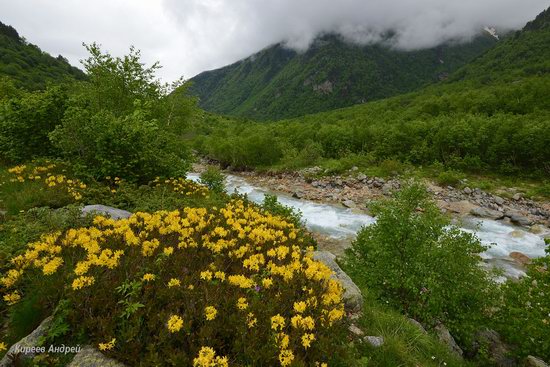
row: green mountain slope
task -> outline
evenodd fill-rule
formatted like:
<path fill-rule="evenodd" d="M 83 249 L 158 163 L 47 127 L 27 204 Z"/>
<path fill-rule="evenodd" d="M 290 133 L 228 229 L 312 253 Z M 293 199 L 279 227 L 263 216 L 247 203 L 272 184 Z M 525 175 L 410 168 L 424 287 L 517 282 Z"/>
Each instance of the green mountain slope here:
<path fill-rule="evenodd" d="M 297 53 L 279 44 L 264 50 L 246 59 L 218 70 L 205 72 L 192 79 L 195 85 L 190 90 L 200 97 L 200 105 L 208 111 L 260 119 L 278 119 L 334 109 L 388 97 L 416 90 L 428 84 L 446 79 L 449 74 L 481 54 L 494 45 L 497 41 L 489 35 L 480 36 L 466 44 L 445 45 L 430 49 L 406 52 L 391 49 L 381 45 L 360 46 L 343 41 L 339 36 L 327 35 L 320 38 L 304 53 Z"/>
<path fill-rule="evenodd" d="M 523 30 L 504 40 L 495 48 L 458 71 L 445 82 L 432 85 L 418 91 L 386 99 L 270 123 L 255 123 L 251 121 L 221 121 L 201 130 L 202 137 L 197 139 L 196 148 L 205 155 L 231 166 L 245 168 L 252 167 L 294 169 L 307 166 L 320 165 L 330 170 L 334 168 L 368 167 L 389 161 L 426 166 L 436 165 L 445 169 L 492 173 L 534 175 L 540 177 L 550 177 L 550 71 L 547 66 L 550 59 L 550 29 L 547 25 L 548 10 Z"/>
<path fill-rule="evenodd" d="M 43 88 L 47 82 L 59 82 L 68 78 L 75 79 L 85 79 L 85 74 L 77 68 L 70 65 L 67 60 L 59 55 L 56 59 L 36 46 L 26 42 L 13 27 L 4 24 L 0 22 L 0 76 L 6 76 L 14 80 L 18 86 L 33 90 Z"/>

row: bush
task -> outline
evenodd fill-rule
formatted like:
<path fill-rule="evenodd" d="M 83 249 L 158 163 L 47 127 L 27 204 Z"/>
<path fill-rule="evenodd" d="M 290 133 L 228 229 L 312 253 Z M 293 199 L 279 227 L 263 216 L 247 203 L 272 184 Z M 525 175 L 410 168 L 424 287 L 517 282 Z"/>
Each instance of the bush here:
<path fill-rule="evenodd" d="M 330 269 L 311 258 L 311 249 L 294 225 L 271 215 L 265 215 L 241 201 L 233 201 L 221 209 L 187 208 L 174 212 L 137 213 L 129 219 L 116 221 L 99 216 L 95 218 L 91 227 L 44 235 L 39 241 L 29 244 L 26 253 L 11 260 L 12 267 L 1 279 L 5 302 L 15 303 L 38 283 L 49 296 L 41 300 L 52 307 L 64 297 L 62 302 L 70 308 L 61 314 L 55 324 L 71 326 L 67 337 L 89 336 L 91 342 L 105 353 L 129 365 L 156 366 L 226 366 L 229 359 L 232 365 L 313 365 L 317 362 L 338 362 L 347 343 L 341 285 L 330 277 Z"/>
<path fill-rule="evenodd" d="M 485 270 L 480 267 L 480 253 L 485 249 L 474 236 L 449 225 L 448 221 L 429 197 L 424 187 L 416 183 L 411 183 L 397 193 L 393 199 L 376 203 L 373 207 L 373 211 L 377 216 L 377 223 L 361 230 L 351 249 L 347 251 L 346 261 L 352 273 L 383 300 L 404 313 L 430 326 L 434 326 L 439 322 L 445 323 L 457 338 L 464 344 L 479 326 L 493 298 L 492 291 L 496 286 Z"/>
<path fill-rule="evenodd" d="M 443 172 L 442 172 L 438 175 L 437 180 L 437 181 L 440 185 L 447 186 L 458 186 L 463 178 L 463 175 L 456 171 L 448 170 Z"/>
<path fill-rule="evenodd" d="M 275 195 L 266 194 L 262 204 L 262 208 L 268 212 L 274 215 L 279 216 L 292 223 L 297 227 L 299 227 L 303 224 L 302 219 L 302 213 L 298 210 L 288 206 L 286 206 L 278 202 L 277 196 Z"/>
<path fill-rule="evenodd" d="M 208 167 L 208 169 L 202 173 L 201 172 L 200 178 L 200 182 L 204 185 L 208 187 L 210 191 L 218 193 L 224 192 L 225 188 L 224 182 L 225 178 L 218 168 L 214 167 Z"/>
<path fill-rule="evenodd" d="M 518 348 L 514 351 L 520 356 L 535 355 L 547 361 L 550 360 L 550 335 L 549 331 L 550 323 L 550 271 L 550 248 L 547 248 L 547 256 L 536 261 L 527 269 L 527 276 L 518 281 L 507 281 L 503 287 L 503 297 L 504 301 L 497 314 L 497 328 L 506 339 Z"/>

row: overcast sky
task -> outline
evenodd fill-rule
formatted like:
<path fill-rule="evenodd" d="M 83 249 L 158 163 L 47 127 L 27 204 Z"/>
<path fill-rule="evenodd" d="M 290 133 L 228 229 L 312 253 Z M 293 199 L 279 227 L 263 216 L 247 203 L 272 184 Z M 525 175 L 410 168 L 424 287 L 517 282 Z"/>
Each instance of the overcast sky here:
<path fill-rule="evenodd" d="M 123 55 L 131 44 L 141 49 L 146 62 L 160 61 L 163 67 L 159 75 L 167 82 L 184 75 L 187 79 L 202 71 L 217 68 L 239 60 L 265 47 L 278 42 L 286 42 L 292 49 L 305 50 L 318 33 L 336 32 L 353 41 L 362 43 L 375 42 L 382 33 L 392 30 L 396 32 L 395 47 L 409 49 L 429 47 L 451 39 L 468 39 L 486 25 L 508 29 L 518 29 L 550 5 L 550 0 L 0 0 L 0 21 L 12 25 L 29 41 L 55 56 L 62 54 L 76 66 L 86 54 L 81 44 L 96 41 L 115 55 Z"/>

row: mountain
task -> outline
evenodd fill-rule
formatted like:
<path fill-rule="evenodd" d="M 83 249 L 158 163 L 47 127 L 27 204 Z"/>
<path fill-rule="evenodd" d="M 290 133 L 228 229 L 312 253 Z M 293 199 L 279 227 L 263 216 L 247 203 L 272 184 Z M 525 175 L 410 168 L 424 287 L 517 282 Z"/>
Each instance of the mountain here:
<path fill-rule="evenodd" d="M 22 37 L 18 33 L 13 27 L 4 24 L 0 22 L 0 76 L 6 76 L 14 80 L 18 86 L 31 90 L 40 89 L 44 87 L 47 82 L 59 82 L 68 79 L 76 79 L 81 80 L 85 78 L 85 74 L 77 68 L 70 65 L 68 61 L 60 55 L 55 58 L 34 45 L 29 43 Z"/>
<path fill-rule="evenodd" d="M 362 46 L 350 43 L 335 35 L 326 35 L 318 38 L 306 52 L 299 53 L 278 44 L 263 50 L 248 58 L 220 69 L 202 73 L 192 79 L 191 92 L 199 96 L 201 107 L 212 112 L 261 119 L 278 119 L 334 109 L 388 97 L 416 90 L 424 86 L 447 78 L 449 74 L 483 53 L 497 43 L 495 37 L 487 33 L 465 44 L 449 44 L 429 49 L 410 51 L 400 51 L 381 44 Z"/>

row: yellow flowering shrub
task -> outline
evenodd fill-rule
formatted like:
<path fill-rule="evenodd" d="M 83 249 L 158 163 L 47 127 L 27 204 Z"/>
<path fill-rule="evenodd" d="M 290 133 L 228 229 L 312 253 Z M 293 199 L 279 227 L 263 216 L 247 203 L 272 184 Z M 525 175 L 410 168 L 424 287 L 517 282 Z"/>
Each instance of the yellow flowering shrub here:
<path fill-rule="evenodd" d="M 268 214 L 241 200 L 232 200 L 220 208 L 187 208 L 173 211 L 139 212 L 124 220 L 115 220 L 100 216 L 94 217 L 92 226 L 43 235 L 40 240 L 29 244 L 23 253 L 11 259 L 9 268 L 0 276 L 0 284 L 5 302 L 12 304 L 24 297 L 27 283 L 47 278 L 59 280 L 58 300 L 63 296 L 72 306 L 66 319 L 74 335 L 85 335 L 102 351 L 129 365 L 156 366 L 257 366 L 302 366 L 331 365 L 347 341 L 341 285 L 331 278 L 331 269 L 312 258 L 313 246 L 297 227 L 279 217 Z"/>

